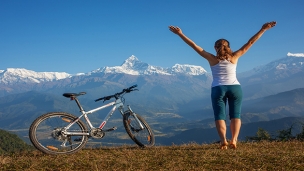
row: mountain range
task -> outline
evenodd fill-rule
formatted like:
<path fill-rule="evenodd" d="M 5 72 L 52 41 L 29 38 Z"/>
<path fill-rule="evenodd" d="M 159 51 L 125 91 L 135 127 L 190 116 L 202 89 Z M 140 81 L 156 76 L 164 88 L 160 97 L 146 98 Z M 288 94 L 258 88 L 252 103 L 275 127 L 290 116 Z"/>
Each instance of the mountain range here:
<path fill-rule="evenodd" d="M 99 68 L 87 73 L 79 73 L 74 75 L 63 72 L 37 72 L 21 68 L 9 68 L 5 70 L 0 70 L 0 96 L 16 93 L 24 92 L 37 89 L 43 91 L 56 87 L 64 87 L 68 85 L 71 87 L 77 87 L 78 82 L 85 82 L 89 81 L 97 82 L 103 78 L 110 79 L 126 77 L 124 79 L 132 78 L 147 77 L 157 79 L 157 77 L 164 77 L 160 80 L 173 80 L 177 78 L 184 77 L 194 78 L 205 77 L 205 79 L 201 80 L 205 87 L 209 88 L 212 80 L 211 75 L 203 67 L 199 66 L 184 64 L 186 65 L 176 64 L 170 68 L 165 68 L 157 66 L 153 66 L 138 60 L 133 54 L 119 66 L 109 67 L 108 66 Z M 281 92 L 285 86 L 287 91 L 296 88 L 301 88 L 303 80 L 302 74 L 304 65 L 304 57 L 296 57 L 288 56 L 269 63 L 265 65 L 254 68 L 252 70 L 238 74 L 239 81 L 240 81 L 244 89 L 262 89 L 262 92 L 256 91 L 244 91 L 248 97 L 252 99 Z M 298 82 L 298 84 L 293 84 L 294 80 Z M 271 88 L 267 86 L 271 84 Z"/>
<path fill-rule="evenodd" d="M 184 87 L 186 92 L 192 92 L 192 90 L 188 91 L 187 89 L 195 89 L 194 95 L 199 98 L 204 98 L 209 96 L 209 91 L 212 78 L 210 73 L 200 66 L 177 64 L 170 68 L 164 68 L 157 66 L 153 66 L 143 62 L 139 61 L 136 57 L 132 55 L 119 66 L 109 67 L 102 67 L 94 70 L 88 73 L 80 73 L 73 75 L 62 72 L 38 72 L 17 68 L 9 68 L 5 70 L 0 70 L 0 97 L 11 94 L 15 94 L 34 90 L 47 92 L 51 92 L 55 89 L 70 91 L 78 88 L 84 90 L 95 85 L 91 84 L 95 84 L 101 85 L 106 82 L 115 84 L 119 83 L 121 87 L 135 82 L 140 85 L 147 84 L 154 84 L 148 89 L 154 89 L 159 86 L 163 86 L 162 89 L 168 90 L 166 87 L 176 83 L 174 86 L 187 83 L 189 86 Z M 303 68 L 304 58 L 287 56 L 251 70 L 243 73 L 238 73 L 238 78 L 244 88 L 244 100 L 251 100 L 297 88 L 301 88 L 304 82 L 303 76 Z M 148 88 L 146 85 L 144 88 Z M 190 98 L 195 99 L 195 97 Z"/>
<path fill-rule="evenodd" d="M 85 76 L 89 76 L 93 74 L 101 73 L 108 74 L 119 74 L 119 73 L 131 75 L 174 75 L 178 74 L 199 75 L 203 75 L 207 73 L 205 69 L 200 66 L 190 65 L 186 64 L 182 65 L 180 64 L 176 64 L 170 68 L 164 68 L 150 65 L 146 63 L 140 61 L 133 55 L 125 60 L 123 64 L 120 66 L 109 67 L 105 67 L 99 68 L 88 73 L 78 73 L 74 75 L 63 72 L 37 72 L 29 70 L 22 68 L 9 68 L 5 70 L 0 70 L 0 83 L 3 84 L 31 83 L 39 83 L 60 80 L 67 78 L 75 77 L 84 75 Z"/>
<path fill-rule="evenodd" d="M 17 68 L 11 68 L 4 70 L 0 70 L 0 127 L 4 129 L 26 129 L 35 118 L 44 113 L 54 111 L 66 111 L 78 115 L 78 111 L 75 104 L 61 95 L 66 92 L 88 92 L 79 99 L 86 110 L 101 105 L 93 100 L 118 92 L 137 83 L 139 91 L 133 92 L 125 96 L 127 104 L 131 105 L 133 110 L 144 116 L 153 127 L 158 135 L 174 135 L 181 131 L 188 130 L 195 127 L 206 128 L 214 127 L 213 115 L 210 100 L 210 87 L 212 80 L 211 74 L 200 66 L 177 64 L 170 68 L 148 65 L 132 55 L 119 66 L 97 68 L 88 73 L 79 73 L 74 75 L 63 72 L 38 72 Z M 243 73 L 238 73 L 239 82 L 241 82 L 244 94 L 243 110 L 242 114 L 244 123 L 268 121 L 285 117 L 303 117 L 304 106 L 303 108 L 304 84 L 304 58 L 287 56 L 258 67 Z M 97 123 L 103 119 L 103 112 L 93 116 Z"/>

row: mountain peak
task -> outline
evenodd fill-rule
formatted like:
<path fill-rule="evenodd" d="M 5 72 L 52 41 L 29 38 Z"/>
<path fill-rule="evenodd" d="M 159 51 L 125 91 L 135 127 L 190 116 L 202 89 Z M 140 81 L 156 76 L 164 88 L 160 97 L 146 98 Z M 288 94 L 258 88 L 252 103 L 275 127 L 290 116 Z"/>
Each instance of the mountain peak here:
<path fill-rule="evenodd" d="M 139 61 L 137 57 L 133 55 L 132 55 L 125 61 Z"/>
<path fill-rule="evenodd" d="M 134 67 L 139 64 L 141 64 L 144 62 L 139 61 L 138 58 L 137 58 L 133 55 L 131 56 L 124 61 L 124 62 L 121 66 L 127 69 L 130 69 Z"/>
<path fill-rule="evenodd" d="M 133 55 L 130 56 L 130 57 L 125 60 L 123 64 L 126 63 L 132 63 L 138 61 L 139 61 L 137 57 Z"/>
<path fill-rule="evenodd" d="M 121 66 L 107 67 L 103 67 L 102 69 L 98 69 L 92 72 L 97 73 L 101 72 L 108 73 L 123 73 L 131 75 L 154 75 L 152 74 L 169 75 L 183 74 L 192 75 L 202 75 L 206 73 L 206 70 L 200 66 L 191 65 L 185 64 L 186 65 L 176 64 L 170 68 L 164 68 L 157 66 L 153 66 L 143 62 L 133 55 L 132 55 L 123 62 Z"/>
<path fill-rule="evenodd" d="M 177 73 L 182 73 L 192 75 L 201 75 L 207 73 L 207 72 L 203 67 L 199 66 L 192 65 L 186 64 L 180 65 L 182 64 L 175 64 L 172 68 L 172 72 Z"/>

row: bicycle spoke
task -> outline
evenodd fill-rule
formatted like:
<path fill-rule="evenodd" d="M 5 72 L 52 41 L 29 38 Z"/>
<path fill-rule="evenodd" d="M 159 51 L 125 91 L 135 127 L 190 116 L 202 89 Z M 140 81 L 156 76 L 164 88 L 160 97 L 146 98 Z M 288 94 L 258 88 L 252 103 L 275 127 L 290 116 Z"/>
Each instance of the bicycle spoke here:
<path fill-rule="evenodd" d="M 81 148 L 86 142 L 88 136 L 80 135 L 82 136 L 76 135 L 78 136 L 65 135 L 62 131 L 65 126 L 69 123 L 74 120 L 73 116 L 67 114 L 61 113 L 52 113 L 41 117 L 37 119 L 32 125 L 30 130 L 30 136 L 31 140 L 35 146 L 42 151 L 46 153 L 71 153 Z M 71 132 L 83 132 L 86 128 L 80 122 L 76 122 L 76 123 L 72 125 L 68 131 Z M 79 141 L 73 141 L 77 139 Z"/>

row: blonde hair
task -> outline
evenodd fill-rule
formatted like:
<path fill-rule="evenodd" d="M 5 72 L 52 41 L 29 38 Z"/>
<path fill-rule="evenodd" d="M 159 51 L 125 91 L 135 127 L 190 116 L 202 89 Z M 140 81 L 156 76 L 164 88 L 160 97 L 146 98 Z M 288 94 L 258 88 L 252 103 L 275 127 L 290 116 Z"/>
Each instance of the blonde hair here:
<path fill-rule="evenodd" d="M 216 58 L 219 60 L 226 60 L 230 61 L 230 59 L 231 59 L 233 55 L 233 51 L 230 49 L 230 45 L 229 41 L 228 41 L 225 39 L 220 39 L 215 42 L 215 47 L 218 48 Z M 224 43 L 227 42 L 226 44 Z"/>

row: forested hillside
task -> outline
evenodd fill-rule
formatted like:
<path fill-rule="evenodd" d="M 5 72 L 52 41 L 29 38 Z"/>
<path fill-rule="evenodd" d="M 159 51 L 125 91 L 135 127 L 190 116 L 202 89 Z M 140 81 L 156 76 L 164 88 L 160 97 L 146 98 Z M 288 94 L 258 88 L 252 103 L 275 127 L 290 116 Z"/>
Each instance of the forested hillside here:
<path fill-rule="evenodd" d="M 0 154 L 4 154 L 18 152 L 22 151 L 27 150 L 33 149 L 33 147 L 27 144 L 16 135 L 0 129 Z"/>

